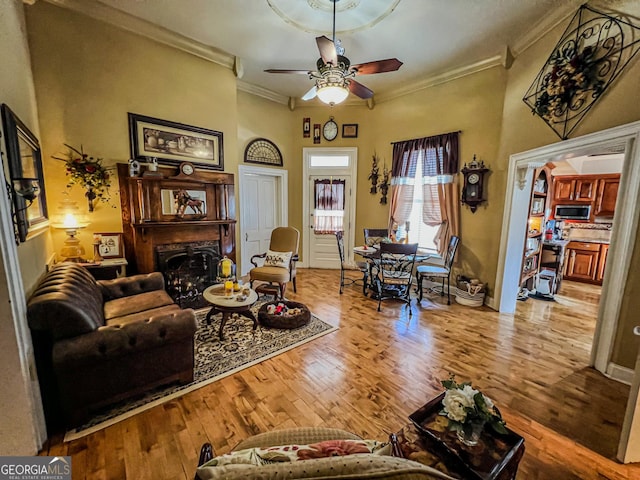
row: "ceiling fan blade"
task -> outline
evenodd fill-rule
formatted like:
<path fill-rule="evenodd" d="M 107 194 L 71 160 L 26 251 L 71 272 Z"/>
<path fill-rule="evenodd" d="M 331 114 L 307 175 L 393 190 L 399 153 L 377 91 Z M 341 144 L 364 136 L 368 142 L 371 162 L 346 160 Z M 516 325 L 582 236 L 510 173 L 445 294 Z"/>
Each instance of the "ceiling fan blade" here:
<path fill-rule="evenodd" d="M 357 75 L 361 75 L 381 73 L 387 72 L 394 71 L 398 70 L 403 63 L 396 58 L 391 58 L 389 59 L 381 60 L 364 63 L 356 65 L 352 65 L 351 68 L 357 70 Z"/>
<path fill-rule="evenodd" d="M 264 72 L 271 73 L 276 73 L 295 74 L 308 74 L 311 72 L 307 70 L 302 70 L 282 69 L 266 69 L 268 70 L 264 70 Z"/>
<path fill-rule="evenodd" d="M 374 92 L 365 86 L 356 81 L 352 79 L 349 82 L 349 88 L 350 92 L 359 97 L 363 99 L 367 99 L 373 97 Z"/>
<path fill-rule="evenodd" d="M 334 42 L 325 36 L 317 37 L 316 36 L 316 40 L 320 55 L 325 64 L 331 63 L 334 67 L 338 65 L 337 52 L 335 47 Z"/>
<path fill-rule="evenodd" d="M 306 93 L 301 98 L 302 100 L 307 101 L 312 99 L 316 97 L 317 88 L 315 85 Z"/>

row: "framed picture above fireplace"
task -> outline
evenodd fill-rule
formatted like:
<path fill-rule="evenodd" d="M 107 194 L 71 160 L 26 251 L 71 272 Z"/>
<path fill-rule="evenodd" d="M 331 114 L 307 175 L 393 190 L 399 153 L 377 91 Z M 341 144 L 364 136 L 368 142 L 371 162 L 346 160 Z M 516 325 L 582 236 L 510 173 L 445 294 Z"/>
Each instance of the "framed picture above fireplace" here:
<path fill-rule="evenodd" d="M 161 189 L 161 195 L 162 215 L 175 215 L 180 218 L 187 216 L 193 216 L 202 217 L 206 216 L 206 192 L 204 189 L 200 190 L 194 189 L 188 189 L 176 187 L 171 189 Z"/>
<path fill-rule="evenodd" d="M 191 162 L 199 168 L 213 170 L 224 170 L 223 153 L 223 136 L 222 132 L 207 129 L 131 113 L 128 113 L 131 153 L 132 158 L 145 160 L 152 158 L 157 158 L 159 164 L 178 165 L 184 162 Z"/>

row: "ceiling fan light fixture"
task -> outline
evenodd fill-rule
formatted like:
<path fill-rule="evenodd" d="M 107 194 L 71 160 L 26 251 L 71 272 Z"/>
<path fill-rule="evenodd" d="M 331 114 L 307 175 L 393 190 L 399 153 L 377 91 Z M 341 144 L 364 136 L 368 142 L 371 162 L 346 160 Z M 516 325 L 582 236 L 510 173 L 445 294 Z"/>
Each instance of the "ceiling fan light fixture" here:
<path fill-rule="evenodd" d="M 317 97 L 324 103 L 332 106 L 343 102 L 349 96 L 348 82 L 344 79 L 340 79 L 336 81 L 333 81 L 325 79 L 318 79 L 316 85 L 317 88 L 316 93 Z"/>

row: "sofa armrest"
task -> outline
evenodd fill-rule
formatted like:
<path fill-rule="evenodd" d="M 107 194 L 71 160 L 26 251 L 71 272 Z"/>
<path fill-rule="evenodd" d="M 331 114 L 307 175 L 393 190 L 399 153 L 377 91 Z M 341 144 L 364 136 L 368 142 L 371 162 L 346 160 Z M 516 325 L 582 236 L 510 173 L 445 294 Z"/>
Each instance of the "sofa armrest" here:
<path fill-rule="evenodd" d="M 97 282 L 102 292 L 104 301 L 125 297 L 156 290 L 164 290 L 164 277 L 159 271 L 147 274 L 142 274 L 119 278 L 112 280 L 102 280 Z"/>
<path fill-rule="evenodd" d="M 56 369 L 67 368 L 72 370 L 77 368 L 80 362 L 99 362 L 133 353 L 139 350 L 146 350 L 181 341 L 185 338 L 194 336 L 196 329 L 196 321 L 195 312 L 191 309 L 185 309 L 166 314 L 155 316 L 143 321 L 117 325 L 104 326 L 93 332 L 70 339 L 63 340 L 56 343 L 53 350 L 53 362 Z"/>

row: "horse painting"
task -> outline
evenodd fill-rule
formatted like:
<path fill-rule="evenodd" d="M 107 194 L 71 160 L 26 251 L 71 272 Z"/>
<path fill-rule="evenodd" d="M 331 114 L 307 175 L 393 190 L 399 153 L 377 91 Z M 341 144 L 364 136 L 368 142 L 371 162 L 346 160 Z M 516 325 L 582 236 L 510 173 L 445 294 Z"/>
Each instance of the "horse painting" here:
<path fill-rule="evenodd" d="M 182 189 L 173 192 L 174 197 L 176 204 L 176 212 L 178 216 L 182 216 L 186 214 L 186 209 L 189 208 L 193 212 L 192 214 L 204 215 L 204 202 L 198 198 L 191 196 L 188 191 Z"/>

